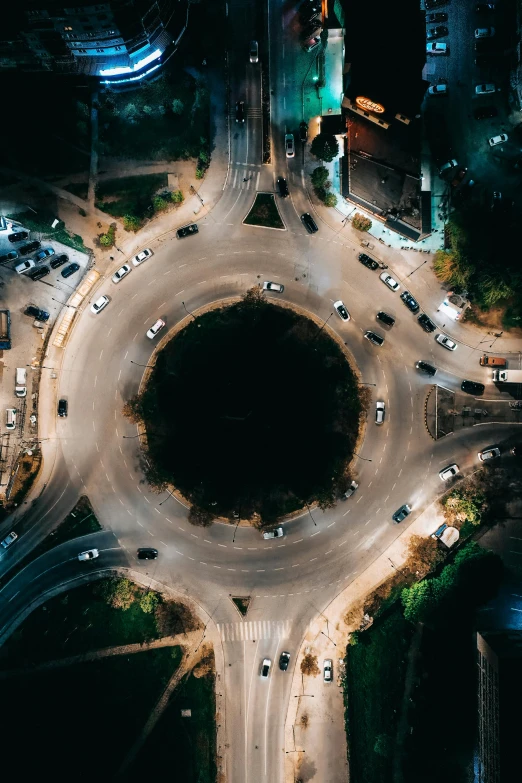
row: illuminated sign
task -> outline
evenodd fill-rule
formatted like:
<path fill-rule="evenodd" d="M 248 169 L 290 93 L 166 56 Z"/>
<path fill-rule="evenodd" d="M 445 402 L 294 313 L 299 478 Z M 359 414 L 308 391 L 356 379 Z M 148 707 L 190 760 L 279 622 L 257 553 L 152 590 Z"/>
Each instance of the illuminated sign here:
<path fill-rule="evenodd" d="M 384 113 L 385 109 L 381 104 L 374 102 L 368 98 L 361 96 L 356 97 L 356 102 L 359 107 L 367 111 L 378 113 Z"/>

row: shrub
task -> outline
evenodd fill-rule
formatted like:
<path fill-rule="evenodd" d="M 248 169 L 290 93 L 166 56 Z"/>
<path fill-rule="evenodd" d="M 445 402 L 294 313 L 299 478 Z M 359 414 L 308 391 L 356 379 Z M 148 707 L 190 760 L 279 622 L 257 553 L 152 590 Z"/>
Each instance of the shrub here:
<path fill-rule="evenodd" d="M 162 211 L 166 209 L 168 205 L 168 201 L 164 197 L 160 196 L 155 196 L 153 199 L 153 207 L 156 212 Z"/>
<path fill-rule="evenodd" d="M 115 242 L 116 229 L 114 225 L 111 225 L 108 230 L 106 234 L 101 234 L 99 237 L 100 244 L 104 247 L 112 247 Z"/>
<path fill-rule="evenodd" d="M 154 612 L 158 604 L 159 600 L 158 594 L 149 590 L 141 597 L 139 603 L 140 607 L 144 613 L 148 614 Z"/>
<path fill-rule="evenodd" d="M 214 518 L 213 514 L 209 511 L 193 505 L 190 509 L 188 519 L 189 523 L 196 526 L 208 527 L 212 525 Z"/>
<path fill-rule="evenodd" d="M 195 172 L 196 179 L 201 179 L 203 178 L 205 173 L 203 169 L 202 169 L 198 166 L 196 169 L 196 174 Z"/>
<path fill-rule="evenodd" d="M 184 201 L 184 197 L 182 191 L 179 190 L 171 192 L 170 197 L 173 203 L 181 203 Z"/>
<path fill-rule="evenodd" d="M 329 173 L 327 168 L 323 166 L 317 166 L 313 171 L 311 175 L 311 181 L 314 188 L 325 188 Z"/>
<path fill-rule="evenodd" d="M 353 217 L 352 222 L 353 227 L 361 231 L 369 231 L 372 225 L 372 221 L 364 216 L 360 213 L 356 212 Z"/>
<path fill-rule="evenodd" d="M 317 663 L 317 656 L 310 654 L 306 654 L 301 662 L 301 671 L 304 675 L 315 676 L 321 673 Z"/>
<path fill-rule="evenodd" d="M 172 101 L 171 107 L 173 114 L 177 115 L 181 115 L 182 114 L 184 110 L 184 105 L 183 103 L 180 99 L 176 98 Z"/>
<path fill-rule="evenodd" d="M 326 192 L 323 201 L 326 207 L 334 207 L 337 205 L 338 201 L 337 197 L 335 194 L 331 192 Z"/>
<path fill-rule="evenodd" d="M 131 214 L 123 216 L 123 223 L 125 231 L 137 231 L 141 226 L 141 220 L 136 216 Z"/>

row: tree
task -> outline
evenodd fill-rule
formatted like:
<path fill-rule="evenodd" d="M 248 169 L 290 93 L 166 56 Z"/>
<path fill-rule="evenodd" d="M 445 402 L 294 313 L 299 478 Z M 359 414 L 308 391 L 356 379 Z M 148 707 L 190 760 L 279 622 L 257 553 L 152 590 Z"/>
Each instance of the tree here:
<path fill-rule="evenodd" d="M 158 594 L 149 590 L 142 595 L 139 602 L 140 607 L 144 613 L 148 614 L 154 612 L 158 604 L 159 600 Z"/>
<path fill-rule="evenodd" d="M 334 207 L 337 205 L 338 201 L 337 197 L 334 193 L 330 192 L 327 192 L 323 200 L 325 206 L 330 207 Z"/>
<path fill-rule="evenodd" d="M 363 231 L 369 231 L 372 225 L 372 221 L 364 216 L 360 213 L 356 212 L 352 219 L 352 226 L 356 229 Z"/>
<path fill-rule="evenodd" d="M 466 260 L 458 250 L 453 249 L 449 251 L 445 250 L 436 250 L 433 267 L 435 273 L 437 277 L 455 287 L 465 288 L 468 284 L 471 270 Z"/>
<path fill-rule="evenodd" d="M 158 195 L 153 198 L 153 206 L 155 211 L 157 212 L 162 211 L 167 208 L 168 204 L 167 200 L 161 196 Z"/>
<path fill-rule="evenodd" d="M 143 416 L 143 395 L 139 394 L 126 401 L 122 410 L 123 415 L 133 423 L 137 423 L 141 421 Z"/>
<path fill-rule="evenodd" d="M 242 297 L 241 305 L 243 308 L 258 309 L 264 308 L 268 306 L 263 293 L 262 289 L 257 286 L 253 286 L 244 293 Z"/>
<path fill-rule="evenodd" d="M 316 676 L 321 673 L 317 663 L 317 656 L 310 654 L 306 654 L 301 662 L 301 672 L 305 675 L 312 676 Z"/>
<path fill-rule="evenodd" d="M 316 157 L 326 162 L 331 162 L 339 153 L 339 145 L 336 138 L 333 134 L 319 133 L 313 140 L 311 146 L 311 153 Z"/>
<path fill-rule="evenodd" d="M 314 188 L 318 188 L 325 187 L 328 179 L 329 173 L 327 168 L 323 166 L 317 166 L 313 171 L 311 175 L 311 181 Z"/>
<path fill-rule="evenodd" d="M 208 527 L 212 525 L 214 520 L 214 515 L 209 511 L 198 506 L 192 505 L 189 512 L 188 519 L 189 523 L 195 526 Z"/>
<path fill-rule="evenodd" d="M 136 215 L 128 214 L 123 217 L 123 221 L 124 229 L 128 231 L 137 231 L 141 226 L 141 220 Z"/>
<path fill-rule="evenodd" d="M 103 600 L 114 608 L 119 608 L 126 610 L 134 603 L 135 597 L 135 587 L 129 579 L 116 577 L 104 580 L 97 585 L 94 592 Z"/>
<path fill-rule="evenodd" d="M 422 580 L 402 590 L 401 597 L 405 619 L 413 623 L 425 621 L 431 613 L 435 607 L 435 600 L 430 580 Z"/>
<path fill-rule="evenodd" d="M 379 755 L 385 758 L 390 758 L 392 754 L 392 748 L 393 744 L 392 739 L 389 735 L 385 734 L 379 734 L 376 738 L 374 745 L 374 752 Z"/>
<path fill-rule="evenodd" d="M 181 190 L 178 190 L 171 192 L 171 198 L 172 202 L 177 203 L 181 203 L 184 201 L 184 197 L 182 192 Z"/>
<path fill-rule="evenodd" d="M 176 98 L 172 100 L 171 108 L 174 115 L 180 115 L 182 114 L 184 110 L 184 105 L 183 103 L 180 99 Z"/>

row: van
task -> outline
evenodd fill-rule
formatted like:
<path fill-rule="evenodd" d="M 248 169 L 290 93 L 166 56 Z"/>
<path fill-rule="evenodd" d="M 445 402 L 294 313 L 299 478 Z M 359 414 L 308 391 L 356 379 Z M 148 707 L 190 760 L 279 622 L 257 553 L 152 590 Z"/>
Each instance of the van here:
<path fill-rule="evenodd" d="M 507 359 L 500 357 L 489 356 L 485 354 L 480 358 L 480 365 L 482 366 L 493 367 L 506 368 L 507 364 Z"/>
<path fill-rule="evenodd" d="M 26 368 L 16 368 L 15 393 L 17 397 L 25 397 L 27 393 L 26 382 Z"/>
<path fill-rule="evenodd" d="M 16 427 L 16 418 L 17 410 L 13 408 L 6 408 L 6 429 L 10 430 L 14 430 Z"/>

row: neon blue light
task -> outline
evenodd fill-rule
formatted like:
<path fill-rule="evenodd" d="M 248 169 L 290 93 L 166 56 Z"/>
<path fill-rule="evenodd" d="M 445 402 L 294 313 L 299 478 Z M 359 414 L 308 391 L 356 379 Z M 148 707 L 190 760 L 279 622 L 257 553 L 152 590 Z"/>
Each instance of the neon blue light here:
<path fill-rule="evenodd" d="M 110 85 L 126 83 L 140 80 L 142 79 L 160 67 L 161 67 L 161 64 L 157 64 L 140 75 L 136 76 L 129 77 L 125 79 L 115 80 L 105 80 L 100 83 L 105 84 L 112 84 Z"/>
<path fill-rule="evenodd" d="M 112 76 L 134 73 L 147 65 L 154 60 L 161 56 L 162 52 L 157 49 L 146 57 L 134 64 L 134 66 L 128 66 L 105 69 L 101 69 L 98 73 L 102 76 Z"/>

